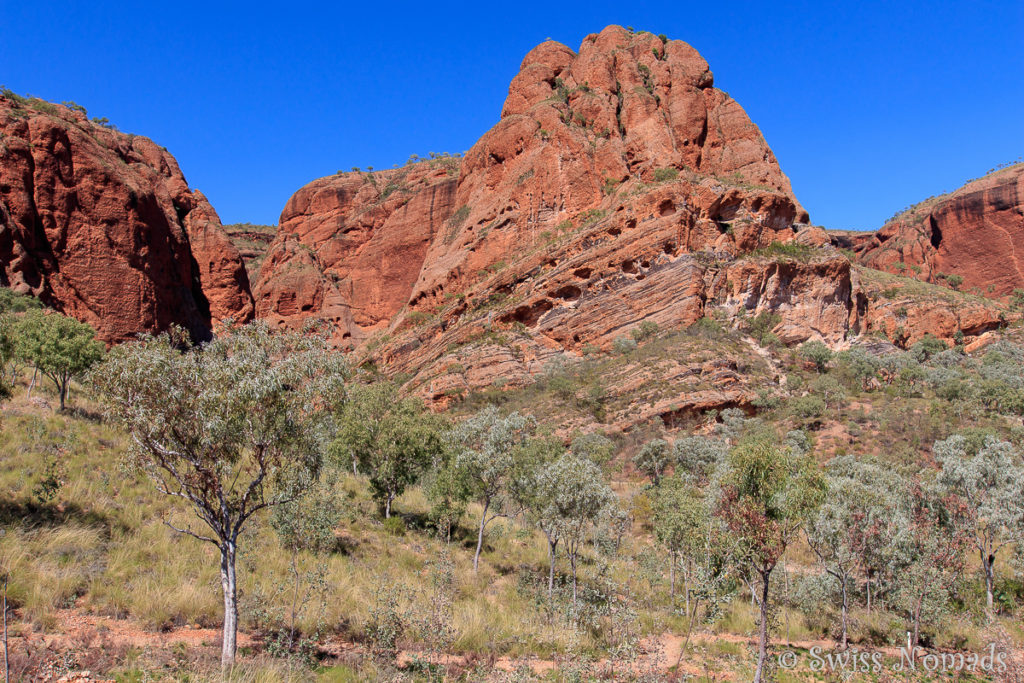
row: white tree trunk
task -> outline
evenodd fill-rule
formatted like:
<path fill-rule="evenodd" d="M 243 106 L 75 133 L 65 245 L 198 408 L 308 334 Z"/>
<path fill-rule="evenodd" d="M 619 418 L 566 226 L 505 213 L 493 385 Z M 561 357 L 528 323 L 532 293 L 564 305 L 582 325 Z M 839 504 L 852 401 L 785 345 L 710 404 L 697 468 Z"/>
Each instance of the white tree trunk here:
<path fill-rule="evenodd" d="M 234 541 L 226 541 L 222 546 L 221 575 L 224 603 L 224 611 L 221 664 L 223 669 L 228 669 L 233 666 L 237 648 L 238 613 L 236 571 L 235 567 L 236 551 Z"/>
<path fill-rule="evenodd" d="M 484 508 L 480 521 L 478 532 L 478 539 L 473 562 L 474 572 L 478 571 L 479 560 L 481 553 L 485 526 L 487 515 L 489 508 L 490 501 L 489 499 L 485 501 Z"/>

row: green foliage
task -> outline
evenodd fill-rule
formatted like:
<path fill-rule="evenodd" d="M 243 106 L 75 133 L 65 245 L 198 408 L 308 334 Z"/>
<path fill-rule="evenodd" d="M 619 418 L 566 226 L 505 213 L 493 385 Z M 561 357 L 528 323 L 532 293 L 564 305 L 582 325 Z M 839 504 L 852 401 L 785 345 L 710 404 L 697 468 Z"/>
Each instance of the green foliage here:
<path fill-rule="evenodd" d="M 798 397 L 791 399 L 789 403 L 792 414 L 797 417 L 806 420 L 819 420 L 824 414 L 827 407 L 824 399 L 814 394 L 807 395 Z"/>
<path fill-rule="evenodd" d="M 527 484 L 526 479 L 529 466 L 530 440 L 537 423 L 532 417 L 513 413 L 504 417 L 496 407 L 491 406 L 481 410 L 455 427 L 449 437 L 456 453 L 455 464 L 464 479 L 472 497 L 482 506 L 474 564 L 474 569 L 478 568 L 486 527 L 495 519 L 521 507 Z"/>
<path fill-rule="evenodd" d="M 445 448 L 436 457 L 423 482 L 424 489 L 431 506 L 429 516 L 439 533 L 446 541 L 450 541 L 452 532 L 465 512 L 467 505 L 473 494 L 468 471 L 460 467 L 451 448 Z"/>
<path fill-rule="evenodd" d="M 802 358 L 814 364 L 817 371 L 821 373 L 825 372 L 830 361 L 833 355 L 831 350 L 819 340 L 806 342 L 800 347 L 799 352 Z"/>
<path fill-rule="evenodd" d="M 667 467 L 671 464 L 671 456 L 672 452 L 667 442 L 661 439 L 655 439 L 643 445 L 632 460 L 637 470 L 649 478 L 655 486 L 659 485 Z"/>
<path fill-rule="evenodd" d="M 442 448 L 442 423 L 415 398 L 400 396 L 398 386 L 390 381 L 353 387 L 338 416 L 338 436 L 328 448 L 333 460 L 341 466 L 347 466 L 354 462 L 359 470 L 368 476 L 373 495 L 385 518 L 390 518 L 392 502 L 410 486 L 417 483 L 426 469 L 434 463 Z"/>
<path fill-rule="evenodd" d="M 671 167 L 663 167 L 655 170 L 653 176 L 655 182 L 666 182 L 676 180 L 679 175 L 678 169 Z"/>
<path fill-rule="evenodd" d="M 577 599 L 577 571 L 579 554 L 589 529 L 615 501 L 615 494 L 607 484 L 599 467 L 592 461 L 569 452 L 555 458 L 541 458 L 536 460 L 524 501 L 531 518 L 547 537 L 549 546 L 549 595 L 553 587 L 552 581 L 558 543 L 564 544 L 571 566 L 574 604 Z"/>
<path fill-rule="evenodd" d="M 45 312 L 39 309 L 30 309 L 10 325 L 10 333 L 14 341 L 14 352 L 19 358 L 32 365 L 53 382 L 58 391 L 61 410 L 65 408 L 71 381 L 80 376 L 103 358 L 104 345 L 96 339 L 94 329 L 89 325 L 55 312 Z"/>
<path fill-rule="evenodd" d="M 600 434 L 592 432 L 592 433 L 578 435 L 571 442 L 569 450 L 575 455 L 589 460 L 600 467 L 607 465 L 613 457 L 616 451 L 616 446 L 611 440 Z"/>
<path fill-rule="evenodd" d="M 584 227 L 601 219 L 606 215 L 606 211 L 602 209 L 593 208 L 595 209 L 589 209 L 581 213 L 579 217 L 581 227 Z"/>
<path fill-rule="evenodd" d="M 41 301 L 34 297 L 17 293 L 6 287 L 0 287 L 0 314 L 9 313 L 22 313 L 36 309 L 40 309 L 44 306 Z"/>
<path fill-rule="evenodd" d="M 766 664 L 771 610 L 770 577 L 800 528 L 823 502 L 828 485 L 810 453 L 801 454 L 779 446 L 777 435 L 768 430 L 747 436 L 732 449 L 725 463 L 717 512 L 729 533 L 734 555 L 739 564 L 760 578 L 761 590 L 759 598 L 760 622 L 757 672 L 763 671 Z M 755 680 L 761 680 L 761 676 L 755 673 Z"/>
<path fill-rule="evenodd" d="M 445 242 L 447 245 L 453 242 L 462 226 L 468 217 L 470 212 L 468 205 L 464 205 L 460 207 L 451 215 L 446 223 Z"/>
<path fill-rule="evenodd" d="M 654 320 L 644 320 L 639 323 L 639 325 L 630 332 L 633 339 L 639 342 L 652 338 L 658 334 L 660 328 Z"/>
<path fill-rule="evenodd" d="M 188 337 L 183 329 L 115 347 L 89 377 L 103 400 L 105 417 L 132 436 L 126 465 L 149 476 L 158 491 L 186 503 L 206 528 L 169 527 L 218 547 L 225 607 L 222 664 L 229 667 L 234 661 L 238 610 L 235 566 L 239 538 L 248 521 L 263 509 L 287 503 L 319 475 L 327 401 L 342 395 L 347 369 L 342 358 L 329 352 L 323 338 L 272 332 L 265 323 L 253 323 L 224 333 L 204 347 L 182 350 Z"/>
<path fill-rule="evenodd" d="M 792 259 L 801 262 L 807 262 L 819 252 L 811 246 L 790 241 L 791 242 L 773 242 L 766 246 L 753 250 L 750 255 L 752 257 L 758 257 Z"/>
<path fill-rule="evenodd" d="M 633 339 L 625 337 L 618 337 L 612 341 L 612 350 L 619 354 L 627 354 L 637 349 L 637 342 Z"/>
<path fill-rule="evenodd" d="M 29 99 L 14 92 L 5 86 L 0 86 L 0 96 L 18 106 L 23 106 L 28 105 Z"/>
<path fill-rule="evenodd" d="M 781 323 L 781 316 L 774 312 L 766 310 L 759 314 L 748 322 L 746 326 L 746 331 L 760 344 L 764 346 L 772 345 L 778 341 L 773 332 L 774 328 Z"/>
<path fill-rule="evenodd" d="M 679 438 L 673 444 L 673 459 L 680 471 L 687 473 L 693 480 L 700 482 L 707 481 L 720 464 L 724 462 L 728 452 L 728 447 L 723 440 L 699 435 L 692 435 Z"/>
<path fill-rule="evenodd" d="M 933 452 L 943 467 L 938 482 L 967 505 L 970 514 L 951 518 L 963 524 L 962 532 L 969 538 L 980 558 L 986 583 L 986 607 L 990 614 L 994 607 L 995 561 L 999 552 L 1017 539 L 1018 532 L 1024 525 L 1024 463 L 1020 452 L 1009 443 L 988 435 L 980 447 L 961 435 L 956 435 L 934 444 Z"/>
<path fill-rule="evenodd" d="M 913 357 L 919 362 L 924 362 L 934 355 L 949 348 L 946 343 L 927 332 L 922 339 L 913 345 L 909 350 Z"/>

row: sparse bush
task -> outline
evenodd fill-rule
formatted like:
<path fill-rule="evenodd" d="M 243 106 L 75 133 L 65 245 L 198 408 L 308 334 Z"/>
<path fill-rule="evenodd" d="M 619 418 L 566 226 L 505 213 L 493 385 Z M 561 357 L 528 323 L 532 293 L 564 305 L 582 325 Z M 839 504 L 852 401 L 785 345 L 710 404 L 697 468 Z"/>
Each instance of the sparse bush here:
<path fill-rule="evenodd" d="M 814 364 L 816 369 L 820 373 L 825 372 L 828 364 L 832 358 L 832 351 L 825 344 L 820 341 L 815 340 L 804 343 L 799 350 L 801 356 L 808 361 Z"/>
<path fill-rule="evenodd" d="M 665 167 L 663 168 L 659 168 L 655 170 L 653 175 L 655 182 L 666 182 L 678 179 L 679 172 L 678 169 L 670 167 Z"/>
<path fill-rule="evenodd" d="M 774 312 L 770 311 L 764 311 L 748 322 L 746 329 L 748 333 L 763 346 L 770 346 L 778 343 L 778 339 L 772 332 L 777 325 L 781 322 L 781 316 Z"/>
<path fill-rule="evenodd" d="M 638 470 L 650 478 L 655 487 L 659 484 L 664 473 L 671 461 L 669 444 L 661 439 L 655 439 L 643 445 L 633 459 L 634 464 Z"/>
<path fill-rule="evenodd" d="M 797 417 L 808 420 L 816 420 L 822 417 L 826 410 L 826 403 L 821 397 L 813 394 L 808 395 L 795 398 L 790 401 L 791 412 Z"/>
<path fill-rule="evenodd" d="M 625 355 L 637 349 L 637 342 L 633 339 L 625 337 L 617 337 L 612 344 L 612 348 L 616 353 Z"/>
<path fill-rule="evenodd" d="M 631 332 L 633 339 L 639 342 L 652 338 L 659 332 L 659 327 L 657 323 L 651 320 L 644 320 L 639 323 L 638 327 L 634 328 Z"/>

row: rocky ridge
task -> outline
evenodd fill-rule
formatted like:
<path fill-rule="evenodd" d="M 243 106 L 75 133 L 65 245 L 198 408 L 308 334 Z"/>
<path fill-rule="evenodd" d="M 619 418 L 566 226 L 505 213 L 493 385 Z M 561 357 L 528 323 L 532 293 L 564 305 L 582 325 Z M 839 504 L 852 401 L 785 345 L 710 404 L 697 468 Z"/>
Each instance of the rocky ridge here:
<path fill-rule="evenodd" d="M 852 249 L 857 262 L 875 269 L 906 275 L 932 283 L 947 284 L 986 297 L 998 299 L 1024 288 L 1024 164 L 1016 164 L 989 174 L 966 184 L 954 192 L 927 200 L 896 216 L 875 233 L 865 235 L 841 234 L 834 237 L 836 244 Z"/>
<path fill-rule="evenodd" d="M 57 105 L 4 91 L 0 96 L 0 284 L 38 297 L 63 312 L 93 325 L 105 342 L 118 342 L 177 323 L 187 328 L 197 340 L 208 337 L 213 325 L 227 317 L 242 322 L 251 320 L 254 309 L 246 270 L 237 251 L 222 231 L 219 217 L 202 193 L 189 188 L 173 156 L 147 138 L 120 133 L 104 124 L 90 121 L 81 107 Z"/>
<path fill-rule="evenodd" d="M 530 382 L 551 359 L 607 348 L 647 320 L 664 329 L 682 328 L 712 313 L 736 321 L 768 313 L 778 316 L 775 334 L 789 344 L 816 337 L 838 345 L 861 330 L 864 309 L 856 273 L 820 228 L 812 227 L 768 145 L 737 102 L 716 88 L 708 64 L 687 44 L 613 26 L 587 37 L 577 52 L 551 40 L 530 51 L 513 80 L 500 119 L 461 159 L 434 159 L 383 172 L 338 174 L 306 185 L 289 201 L 255 287 L 257 316 L 294 329 L 314 317 L 332 324 L 336 341 L 368 360 L 413 376 L 412 385 L 439 402 L 453 389 Z"/>

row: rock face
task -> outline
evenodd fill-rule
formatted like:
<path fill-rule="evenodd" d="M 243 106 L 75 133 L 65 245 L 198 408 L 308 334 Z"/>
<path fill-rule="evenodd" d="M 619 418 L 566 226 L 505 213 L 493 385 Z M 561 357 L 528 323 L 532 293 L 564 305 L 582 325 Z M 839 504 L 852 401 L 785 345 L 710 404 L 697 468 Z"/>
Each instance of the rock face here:
<path fill-rule="evenodd" d="M 258 317 L 284 326 L 299 327 L 310 317 L 331 323 L 339 340 L 349 344 L 359 343 L 372 331 L 384 328 L 409 299 L 409 293 L 420 272 L 429 245 L 453 212 L 458 160 L 447 158 L 386 172 L 345 174 L 319 179 L 302 188 L 289 201 L 281 215 L 278 235 L 266 252 L 254 292 Z"/>
<path fill-rule="evenodd" d="M 197 338 L 209 337 L 212 325 L 228 317 L 240 322 L 251 320 L 254 310 L 247 273 L 236 250 L 221 231 L 220 219 L 201 192 L 190 190 L 173 157 L 147 138 L 123 134 L 87 120 L 83 111 L 10 95 L 0 96 L 0 284 L 39 297 L 61 311 L 93 325 L 105 342 L 123 341 L 141 332 L 162 330 L 172 324 L 184 325 Z"/>
<path fill-rule="evenodd" d="M 992 298 L 1002 297 L 1024 287 L 1024 163 L 1001 170 L 967 184 L 953 193 L 925 201 L 895 218 L 874 234 L 863 236 L 848 236 L 836 238 L 840 245 L 852 247 L 859 262 L 876 269 L 903 274 L 934 283 L 950 282 L 950 275 L 962 278 L 959 289 Z"/>
<path fill-rule="evenodd" d="M 440 405 L 461 391 L 530 383 L 551 363 L 612 347 L 646 321 L 666 330 L 682 328 L 711 315 L 735 326 L 763 313 L 772 313 L 776 335 L 791 344 L 815 337 L 837 344 L 861 330 L 865 313 L 856 272 L 820 228 L 812 227 L 760 132 L 734 100 L 715 88 L 709 66 L 689 45 L 613 26 L 586 38 L 578 52 L 550 41 L 529 52 L 511 85 L 499 122 L 460 159 L 438 157 L 386 172 L 341 174 L 307 184 L 288 202 L 254 288 L 257 316 L 294 329 L 315 318 L 328 322 L 339 345 L 355 348 L 358 357 L 411 376 L 410 386 Z M 673 420 L 713 407 L 746 406 L 757 395 L 754 387 L 679 365 L 677 386 L 697 395 L 651 395 L 651 413 Z M 623 425 L 642 418 L 626 400 L 610 419 Z"/>
<path fill-rule="evenodd" d="M 254 290 L 258 316 L 294 328 L 313 316 L 333 324 L 337 339 L 354 347 L 378 330 L 392 337 L 433 320 L 444 326 L 446 341 L 457 337 L 452 326 L 466 315 L 486 307 L 491 322 L 529 327 L 542 345 L 567 349 L 606 344 L 630 325 L 648 317 L 668 325 L 687 324 L 702 316 L 709 276 L 704 262 L 731 258 L 778 241 L 828 242 L 819 229 L 796 230 L 807 218 L 762 136 L 737 103 L 715 87 L 708 65 L 690 45 L 612 26 L 585 39 L 578 53 L 559 43 L 546 42 L 528 53 L 511 85 L 499 122 L 461 159 L 434 159 L 387 172 L 342 174 L 307 184 L 288 202 Z M 416 354 L 384 352 L 394 362 L 411 361 Z M 846 324 L 825 334 L 842 338 Z"/>

